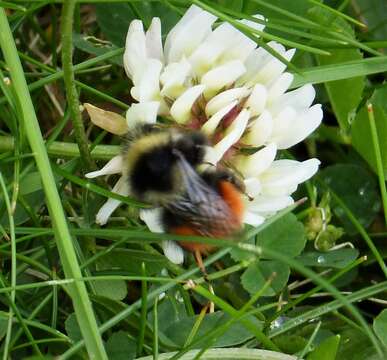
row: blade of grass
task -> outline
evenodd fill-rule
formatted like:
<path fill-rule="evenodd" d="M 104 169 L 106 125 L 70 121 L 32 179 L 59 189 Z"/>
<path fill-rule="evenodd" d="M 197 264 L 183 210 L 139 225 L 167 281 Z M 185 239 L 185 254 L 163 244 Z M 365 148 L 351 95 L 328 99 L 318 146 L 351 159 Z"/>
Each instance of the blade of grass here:
<path fill-rule="evenodd" d="M 31 313 L 26 320 L 33 320 L 37 314 L 41 311 L 51 298 L 52 294 L 48 294 L 38 305 Z M 13 347 L 14 347 L 14 345 L 23 333 L 23 328 L 20 328 L 15 334 L 13 338 L 11 339 L 10 346 Z"/>
<path fill-rule="evenodd" d="M 238 22 L 231 17 L 224 14 L 218 11 L 212 7 L 206 4 L 199 0 L 192 0 L 193 3 L 216 16 L 223 20 L 228 22 L 238 29 L 258 44 L 275 57 L 280 61 L 285 64 L 296 72 L 300 71 L 294 66 L 294 65 L 284 58 L 284 57 L 269 46 L 265 44 L 262 40 L 251 32 L 256 32 L 257 35 L 258 32 L 248 26 Z M 259 34 L 264 34 L 260 31 Z"/>
<path fill-rule="evenodd" d="M 170 360 L 181 358 L 179 357 L 188 352 L 191 348 L 200 342 L 205 338 L 207 339 L 207 346 L 203 346 L 201 351 L 198 354 L 199 357 L 205 351 L 222 335 L 229 329 L 231 325 L 238 321 L 239 321 L 258 338 L 262 338 L 261 332 L 245 318 L 244 316 L 249 308 L 261 297 L 273 280 L 274 276 L 271 276 L 265 283 L 262 288 L 258 291 L 245 303 L 241 309 L 237 310 L 217 296 L 201 286 L 194 286 L 192 290 L 203 296 L 213 302 L 224 311 L 230 314 L 233 317 L 225 323 L 214 330 L 211 330 L 206 334 L 187 345 L 175 355 Z M 266 345 L 273 344 L 276 350 L 279 350 L 274 343 L 266 340 Z"/>
<path fill-rule="evenodd" d="M 20 331 L 24 332 L 26 336 L 31 342 L 35 341 L 27 325 L 29 325 L 27 320 L 23 318 L 14 301 L 10 295 L 6 294 L 7 299 L 9 304 L 9 314 L 11 322 L 11 327 L 8 323 L 6 337 L 2 345 L 3 357 L 5 359 L 13 358 L 9 356 L 9 350 L 12 346 L 11 334 L 10 327 L 12 330 L 12 324 L 15 320 L 11 315 L 14 314 L 21 327 Z M 37 345 L 33 346 L 34 351 L 37 355 L 41 357 L 42 353 Z M 5 286 L 5 281 L 2 274 L 0 272 L 0 286 L 3 287 Z M 16 290 L 14 287 L 11 293 L 15 292 Z"/>
<path fill-rule="evenodd" d="M 103 196 L 116 199 L 128 205 L 143 208 L 149 208 L 150 206 L 146 204 L 137 201 L 128 197 L 117 194 L 107 190 L 86 180 L 80 178 L 76 176 L 69 173 L 58 166 L 52 165 L 54 172 L 60 175 L 66 179 L 84 188 Z"/>
<path fill-rule="evenodd" d="M 327 65 L 314 67 L 303 70 L 301 74 L 294 74 L 294 80 L 290 87 L 292 89 L 299 87 L 308 83 L 315 84 L 344 79 L 365 75 L 369 75 L 387 71 L 387 56 L 378 56 L 380 57 L 369 58 L 336 64 Z"/>
<path fill-rule="evenodd" d="M 285 305 L 280 311 L 278 311 L 271 317 L 266 321 L 268 326 L 277 318 L 285 313 L 292 308 L 295 308 L 296 305 L 309 298 L 316 293 L 322 289 L 322 285 L 320 285 L 306 292 L 302 295 L 294 300 Z M 345 274 L 349 271 L 362 263 L 367 260 L 366 256 L 363 256 L 339 271 L 330 278 L 328 280 L 329 283 L 333 284 L 335 280 L 336 280 Z"/>
<path fill-rule="evenodd" d="M 320 320 L 315 327 L 315 328 L 307 343 L 304 347 L 301 352 L 298 353 L 298 358 L 303 359 L 305 355 L 309 352 L 313 342 L 314 341 L 321 326 L 322 322 Z"/>
<path fill-rule="evenodd" d="M 263 248 L 261 250 L 263 254 L 277 260 L 285 263 L 308 278 L 312 279 L 314 283 L 322 286 L 335 297 L 340 305 L 347 307 L 354 317 L 365 331 L 367 335 L 381 359 L 384 359 L 383 351 L 378 341 L 365 320 L 361 314 L 352 303 L 349 296 L 345 297 L 331 284 L 326 280 L 311 270 L 302 265 L 298 261 L 271 249 Z M 244 248 L 248 249 L 252 252 L 254 247 L 249 244 L 244 244 Z M 256 248 L 253 252 L 259 252 Z"/>
<path fill-rule="evenodd" d="M 247 14 L 223 7 L 219 6 L 221 10 L 239 19 L 246 19 L 260 24 L 264 24 L 266 29 L 273 29 L 280 30 L 285 33 L 296 35 L 300 37 L 308 38 L 322 43 L 329 44 L 343 45 L 348 43 L 341 40 L 332 39 L 327 37 L 316 35 L 309 32 L 295 29 L 291 26 L 287 25 L 281 25 L 281 23 L 277 23 L 276 19 L 270 19 L 270 22 L 257 18 Z"/>
<path fill-rule="evenodd" d="M 206 10 L 212 13 L 217 16 L 221 19 L 230 23 L 235 27 L 244 32 L 247 36 L 253 34 L 257 37 L 250 37 L 255 41 L 260 38 L 261 38 L 273 41 L 276 41 L 285 45 L 312 53 L 323 55 L 330 55 L 329 51 L 321 50 L 321 49 L 305 45 L 301 43 L 289 40 L 257 29 L 255 29 L 236 20 L 224 13 L 229 13 L 223 7 L 217 6 L 218 10 L 219 9 L 223 11 L 221 12 L 214 8 L 207 5 L 199 0 L 197 0 L 197 5 L 202 7 Z M 255 22 L 262 23 L 266 24 L 266 22 L 258 19 L 253 18 Z M 278 52 L 276 56 L 280 61 Z M 262 46 L 262 42 L 258 44 Z M 289 66 L 292 67 L 294 68 L 294 65 Z"/>
<path fill-rule="evenodd" d="M 0 7 L 6 8 L 14 10 L 24 12 L 28 10 L 23 6 L 4 1 L 0 1 Z"/>
<path fill-rule="evenodd" d="M 79 150 L 77 144 L 64 142 L 52 141 L 47 148 L 47 151 L 49 155 L 68 158 L 66 157 L 79 157 L 80 155 Z M 120 153 L 121 147 L 117 145 L 98 145 L 93 149 L 92 154 L 94 159 L 109 160 Z M 7 136 L 0 136 L 0 151 L 5 151 L 14 150 L 15 142 L 13 137 Z"/>
<path fill-rule="evenodd" d="M 52 219 L 60 255 L 62 261 L 66 276 L 76 278 L 81 277 L 81 272 L 77 260 L 65 216 L 47 154 L 32 101 L 30 96 L 25 78 L 14 40 L 4 9 L 0 9 L 0 43 L 4 57 L 9 68 L 13 84 L 23 116 L 23 125 L 28 128 L 27 137 L 31 148 L 34 153 L 38 169 L 41 175 L 44 190 L 46 194 L 48 208 Z M 87 349 L 91 357 L 98 359 L 107 359 L 101 338 L 99 334 L 96 321 L 86 289 L 85 284 L 81 282 L 71 286 L 71 293 L 75 311 L 82 334 L 84 336 Z"/>
<path fill-rule="evenodd" d="M 142 352 L 143 349 L 145 333 L 147 317 L 147 306 L 146 308 L 147 301 L 148 287 L 147 282 L 146 280 L 142 280 L 141 285 L 141 303 L 142 301 L 141 309 L 140 328 L 137 343 L 137 352 L 138 356 L 140 356 Z M 142 262 L 142 268 L 141 266 L 142 276 L 146 277 L 146 267 L 144 262 Z"/>
<path fill-rule="evenodd" d="M 119 49 L 115 49 L 106 53 L 87 60 L 81 63 L 77 64 L 73 66 L 73 71 L 75 71 L 89 68 L 90 67 L 101 62 L 122 54 L 124 51 L 123 47 Z M 62 69 L 55 73 L 28 85 L 28 89 L 31 91 L 38 89 L 50 83 L 62 78 L 64 74 Z M 6 103 L 6 100 L 3 96 L 0 100 L 0 104 Z"/>
<path fill-rule="evenodd" d="M 16 244 L 15 229 L 14 220 L 12 215 L 11 204 L 2 173 L 0 171 L 0 186 L 3 194 L 3 198 L 5 203 L 7 212 L 10 231 L 11 251 L 11 286 L 14 287 L 16 286 Z M 6 360 L 9 356 L 9 344 L 11 339 L 12 331 L 13 315 L 13 310 L 10 304 L 9 311 L 7 329 L 4 345 L 3 359 Z M 10 301 L 15 304 L 16 294 L 15 289 L 10 293 Z"/>
<path fill-rule="evenodd" d="M 296 317 L 292 318 L 287 321 L 281 326 L 275 329 L 270 332 L 270 337 L 274 337 L 284 333 L 288 331 L 309 321 L 309 320 L 318 318 L 328 313 L 336 310 L 343 307 L 343 303 L 338 299 L 322 305 L 317 308 L 307 311 L 300 315 Z M 354 303 L 371 297 L 376 294 L 383 292 L 387 290 L 387 280 L 378 284 L 367 287 L 357 291 L 347 296 L 346 295 L 346 300 L 351 303 Z"/>
<path fill-rule="evenodd" d="M 387 278 L 387 267 L 380 253 L 365 229 L 356 218 L 351 211 L 341 199 L 326 183 L 322 181 L 317 177 L 318 182 L 325 188 L 328 189 L 332 197 L 337 204 L 342 208 L 344 212 L 347 216 L 350 221 L 358 231 L 368 246 L 378 263 L 380 267 L 386 278 Z"/>
<path fill-rule="evenodd" d="M 129 106 L 121 101 L 118 100 L 113 97 L 102 92 L 90 86 L 85 84 L 81 81 L 75 80 L 75 84 L 80 88 L 101 98 L 117 105 L 123 109 L 126 110 Z M 44 64 L 37 60 L 21 52 L 18 52 L 21 58 L 38 67 L 45 70 L 51 74 L 55 74 L 57 71 L 45 64 Z M 74 73 L 79 74 L 88 72 L 91 69 L 76 70 L 74 65 Z M 106 65 L 98 67 L 100 68 L 106 66 Z M 94 70 L 97 68 L 93 68 L 93 72 Z"/>
<path fill-rule="evenodd" d="M 185 348 L 191 344 L 194 338 L 199 330 L 201 324 L 205 316 L 208 309 L 208 306 L 204 306 L 201 310 L 199 314 L 199 315 L 194 323 L 190 332 L 187 337 L 183 347 Z"/>
<path fill-rule="evenodd" d="M 369 121 L 370 123 L 371 137 L 374 150 L 376 162 L 378 178 L 382 201 L 385 223 L 387 226 L 387 192 L 382 159 L 381 152 L 377 130 L 375 122 L 374 112 L 373 110 L 373 106 L 370 102 L 367 106 Z"/>
<path fill-rule="evenodd" d="M 109 320 L 102 325 L 99 330 L 102 333 L 114 326 L 118 323 L 126 318 L 131 314 L 141 308 L 141 298 L 124 310 L 114 316 Z M 158 297 L 162 293 L 167 291 L 175 286 L 176 282 L 174 281 L 159 287 L 152 291 L 148 293 L 148 304 L 151 304 L 157 296 Z M 71 358 L 77 351 L 85 345 L 84 341 L 82 340 L 73 345 L 73 346 L 59 357 L 59 360 L 63 360 Z M 230 249 L 223 249 L 208 258 L 204 261 L 205 267 L 216 261 L 228 253 Z M 201 270 L 197 266 L 185 272 L 178 276 L 175 280 L 185 280 L 189 278 Z"/>
<path fill-rule="evenodd" d="M 198 359 L 197 357 L 199 354 L 201 360 L 215 360 L 213 359 L 222 360 L 236 360 L 234 359 L 243 360 L 296 360 L 298 359 L 294 356 L 281 353 L 264 350 L 255 349 L 239 348 L 214 348 L 206 350 L 206 354 L 200 355 L 200 350 L 192 350 L 185 354 L 184 360 L 193 360 Z M 171 360 L 176 354 L 176 352 L 171 352 L 169 353 L 165 353 L 160 356 L 160 360 Z M 138 360 L 152 360 L 152 356 L 148 356 L 135 359 Z"/>
<path fill-rule="evenodd" d="M 335 15 L 344 19 L 354 24 L 363 28 L 366 28 L 367 26 L 361 22 L 349 16 L 342 12 L 332 8 L 329 6 L 325 4 L 315 0 L 308 0 L 309 2 L 326 10 L 327 10 Z"/>
<path fill-rule="evenodd" d="M 154 301 L 153 312 L 153 358 L 154 360 L 158 360 L 159 353 L 159 349 L 158 336 L 159 338 L 158 331 L 158 297 L 156 297 Z"/>

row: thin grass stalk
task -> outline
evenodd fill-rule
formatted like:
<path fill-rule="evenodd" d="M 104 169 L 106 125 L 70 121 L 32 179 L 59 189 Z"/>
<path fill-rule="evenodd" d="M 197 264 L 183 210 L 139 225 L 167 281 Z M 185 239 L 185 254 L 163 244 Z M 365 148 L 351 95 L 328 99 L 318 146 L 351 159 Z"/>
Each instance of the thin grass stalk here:
<path fill-rule="evenodd" d="M 28 339 L 33 342 L 35 341 L 27 325 L 28 325 L 26 320 L 22 318 L 22 316 L 15 303 L 7 293 L 6 296 L 7 300 L 10 306 L 9 314 L 13 313 L 20 325 L 20 331 L 24 332 L 27 338 Z M 12 339 L 7 339 L 7 336 L 11 337 L 11 331 L 7 331 L 5 342 L 2 345 L 0 349 L 3 353 L 4 359 L 8 359 L 11 357 L 7 356 L 8 351 L 4 348 L 8 347 L 10 350 L 13 346 Z M 37 345 L 33 345 L 34 351 L 38 356 L 42 356 L 42 353 Z M 0 286 L 3 287 L 5 286 L 5 280 L 0 272 Z M 12 318 L 12 322 L 16 319 Z"/>
<path fill-rule="evenodd" d="M 320 320 L 315 327 L 315 328 L 307 343 L 304 347 L 301 352 L 298 353 L 298 358 L 303 359 L 308 352 L 310 352 L 312 345 L 320 329 L 322 323 Z"/>
<path fill-rule="evenodd" d="M 76 0 L 69 0 L 64 3 L 62 10 L 62 16 L 61 20 L 62 24 L 61 28 L 62 38 L 62 61 L 64 80 L 66 91 L 66 95 L 71 116 L 76 141 L 80 151 L 81 159 L 85 167 L 88 171 L 95 169 L 96 165 L 91 155 L 83 122 L 80 111 L 80 104 L 78 94 L 75 83 L 75 78 L 72 61 L 73 53 L 73 43 L 72 39 L 74 11 L 76 4 Z"/>
<path fill-rule="evenodd" d="M 318 318 L 330 312 L 333 312 L 342 307 L 343 307 L 343 303 L 337 299 L 322 305 L 314 309 L 307 311 L 300 315 L 296 317 L 292 318 L 285 322 L 282 326 L 272 330 L 270 333 L 271 338 L 279 335 L 284 333 L 309 321 L 309 320 Z M 379 293 L 385 292 L 387 289 L 387 281 L 386 281 L 361 289 L 351 294 L 346 296 L 346 298 L 349 302 L 354 303 L 371 297 Z"/>
<path fill-rule="evenodd" d="M 51 298 L 52 296 L 52 294 L 48 294 L 38 305 L 32 312 L 26 320 L 33 320 L 38 313 L 42 310 Z M 11 340 L 10 345 L 13 349 L 14 347 L 14 345 L 18 340 L 22 334 L 24 329 L 22 324 L 22 328 L 21 328 L 18 330 L 17 331 Z"/>
<path fill-rule="evenodd" d="M 101 98 L 117 105 L 123 109 L 126 110 L 129 106 L 123 102 L 92 87 L 80 81 L 74 80 L 75 84 L 80 88 Z M 19 56 L 23 59 L 37 66 L 38 67 L 47 71 L 48 75 L 55 74 L 58 72 L 49 66 L 21 52 L 19 52 Z M 112 65 L 104 65 L 96 67 L 96 68 L 80 70 L 76 71 L 74 67 L 74 73 L 77 74 L 86 73 L 92 71 L 96 71 L 97 69 L 101 69 Z M 41 75 L 41 73 L 38 74 Z"/>
<path fill-rule="evenodd" d="M 177 358 L 186 353 L 194 346 L 203 340 L 203 337 L 208 339 L 206 340 L 207 346 L 203 347 L 198 355 L 205 351 L 221 336 L 236 322 L 239 321 L 243 324 L 246 324 L 246 320 L 245 315 L 248 315 L 247 311 L 262 295 L 267 289 L 275 277 L 271 276 L 265 283 L 262 288 L 257 291 L 250 299 L 249 301 L 245 303 L 241 309 L 237 310 L 217 296 L 201 286 L 195 286 L 192 290 L 212 301 L 224 311 L 230 314 L 232 318 L 216 329 L 210 331 L 202 337 L 185 345 L 184 349 L 180 350 L 171 360 Z M 259 330 L 254 328 L 254 326 L 249 328 L 254 336 Z M 275 345 L 270 340 L 269 343 Z M 276 350 L 280 350 L 277 347 Z"/>
<path fill-rule="evenodd" d="M 387 267 L 384 261 L 382 256 L 370 237 L 367 232 L 362 225 L 356 218 L 352 212 L 347 206 L 341 198 L 323 181 L 319 180 L 319 183 L 329 190 L 330 193 L 335 202 L 343 209 L 346 215 L 350 221 L 358 231 L 368 246 L 374 256 L 386 278 L 387 278 Z"/>
<path fill-rule="evenodd" d="M 377 130 L 375 122 L 375 118 L 373 108 L 373 106 L 370 102 L 367 106 L 369 120 L 370 124 L 371 136 L 373 146 L 375 155 L 377 171 L 381 196 L 382 200 L 385 223 L 387 226 L 387 193 L 383 166 L 383 162 L 381 152 Z"/>
<path fill-rule="evenodd" d="M 278 311 L 271 317 L 266 321 L 269 326 L 274 320 L 293 308 L 294 309 L 296 305 L 309 298 L 318 292 L 322 289 L 322 285 L 320 285 L 306 292 L 301 296 L 292 301 L 285 305 L 282 309 Z M 366 256 L 363 256 L 350 264 L 344 268 L 340 270 L 326 281 L 332 284 L 339 278 L 357 266 L 367 260 Z"/>
<path fill-rule="evenodd" d="M 81 63 L 74 65 L 73 70 L 75 72 L 79 70 L 86 69 L 92 66 L 101 62 L 109 59 L 113 57 L 121 55 L 124 51 L 123 47 L 118 49 L 115 49 L 106 53 L 87 60 Z M 38 80 L 28 85 L 28 89 L 31 91 L 38 89 L 50 83 L 60 79 L 63 77 L 63 70 L 60 70 L 44 78 Z M 5 97 L 0 97 L 0 105 L 6 102 Z"/>
<path fill-rule="evenodd" d="M 61 259 L 66 276 L 72 278 L 81 278 L 81 272 L 76 257 L 61 201 L 56 186 L 55 181 L 46 150 L 32 101 L 28 89 L 26 81 L 9 24 L 4 9 L 0 8 L 0 43 L 3 53 L 5 59 L 11 75 L 11 79 L 21 108 L 23 125 L 29 130 L 26 133 L 31 148 L 34 153 L 38 169 L 40 173 L 44 190 L 46 195 L 48 208 L 52 221 Z M 71 285 L 70 290 L 75 312 L 77 316 L 78 321 L 90 358 L 95 359 L 108 359 L 100 336 L 90 300 L 83 282 L 78 282 Z"/>
<path fill-rule="evenodd" d="M 195 267 L 185 272 L 172 281 L 164 285 L 163 285 L 148 293 L 148 304 L 153 303 L 156 297 L 172 288 L 176 285 L 176 280 L 180 281 L 189 279 L 191 277 L 195 274 L 201 270 L 197 267 Z M 124 310 L 120 312 L 103 324 L 99 329 L 102 334 L 117 324 L 121 321 L 125 319 L 137 310 L 141 308 L 142 303 L 141 299 L 139 299 Z M 76 343 L 68 350 L 60 356 L 58 360 L 65 360 L 70 358 L 85 345 L 85 342 L 82 340 Z M 204 265 L 207 266 L 225 256 L 231 249 L 222 249 L 204 261 Z"/>
<path fill-rule="evenodd" d="M 16 288 L 16 247 L 15 228 L 11 208 L 11 204 L 6 187 L 3 177 L 0 171 L 0 186 L 3 194 L 3 198 L 6 205 L 6 209 L 8 214 L 8 218 L 10 230 L 11 252 L 11 286 Z M 4 345 L 3 359 L 6 360 L 9 355 L 9 344 L 11 339 L 12 331 L 13 315 L 12 305 L 9 306 L 8 319 L 7 330 Z M 16 295 L 16 291 L 12 289 L 10 296 L 11 303 L 15 303 Z"/>
<path fill-rule="evenodd" d="M 137 343 L 137 353 L 140 357 L 143 349 L 145 334 L 147 318 L 147 307 L 146 305 L 147 303 L 148 285 L 146 280 L 142 280 L 141 283 L 141 299 L 142 303 L 141 310 L 141 317 L 139 333 Z M 141 269 L 142 276 L 146 277 L 146 267 L 144 262 L 142 262 Z"/>
<path fill-rule="evenodd" d="M 158 329 L 158 297 L 156 297 L 154 301 L 153 314 L 153 332 L 154 330 L 153 339 L 153 358 L 154 360 L 158 360 L 159 352 L 159 343 L 158 338 L 159 340 Z"/>

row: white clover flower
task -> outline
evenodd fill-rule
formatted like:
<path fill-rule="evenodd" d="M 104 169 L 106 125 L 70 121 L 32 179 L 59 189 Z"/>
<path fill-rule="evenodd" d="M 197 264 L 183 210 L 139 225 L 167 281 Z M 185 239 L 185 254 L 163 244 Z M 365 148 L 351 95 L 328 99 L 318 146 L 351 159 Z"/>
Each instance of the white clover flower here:
<path fill-rule="evenodd" d="M 130 131 L 137 122 L 155 123 L 158 115 L 165 117 L 186 128 L 203 130 L 213 144 L 207 151 L 205 160 L 210 163 L 227 162 L 243 176 L 247 192 L 245 199 L 246 208 L 244 222 L 256 226 L 264 222 L 266 218 L 293 203 L 291 195 L 299 184 L 311 178 L 316 172 L 320 163 L 318 159 L 311 159 L 301 162 L 293 160 L 275 160 L 278 149 L 287 149 L 303 140 L 320 125 L 323 114 L 320 104 L 311 105 L 316 95 L 313 86 L 308 84 L 292 91 L 287 91 L 293 80 L 293 75 L 285 72 L 286 66 L 262 48 L 258 48 L 255 42 L 228 23 L 222 23 L 214 28 L 215 16 L 193 5 L 169 33 L 162 46 L 160 20 L 155 17 L 146 33 L 140 20 L 133 20 L 128 31 L 124 56 L 125 71 L 133 83 L 131 94 L 138 103 L 132 104 L 126 115 L 126 121 L 114 119 L 117 124 L 117 131 L 112 131 L 109 120 L 101 120 L 108 114 L 88 104 L 87 108 L 93 122 L 105 129 L 117 133 L 123 133 L 123 127 Z M 141 217 L 152 232 L 163 232 L 159 222 L 159 209 L 141 211 Z M 164 253 L 172 262 L 179 263 L 183 262 L 183 251 L 175 242 L 168 241 L 163 244 Z M 100 170 L 86 175 L 90 177 L 122 172 L 121 158 L 117 155 Z M 110 198 L 97 213 L 97 222 L 104 225 L 111 214 L 119 205 L 119 201 Z M 290 62 L 296 49 L 286 50 L 281 44 L 270 42 L 269 46 Z M 122 177 L 112 190 L 122 195 L 130 195 Z M 263 31 L 264 26 L 255 22 L 243 20 L 244 24 Z M 258 149 L 254 154 L 247 155 L 240 152 L 241 148 Z M 259 15 L 255 16 L 259 19 L 264 19 Z"/>

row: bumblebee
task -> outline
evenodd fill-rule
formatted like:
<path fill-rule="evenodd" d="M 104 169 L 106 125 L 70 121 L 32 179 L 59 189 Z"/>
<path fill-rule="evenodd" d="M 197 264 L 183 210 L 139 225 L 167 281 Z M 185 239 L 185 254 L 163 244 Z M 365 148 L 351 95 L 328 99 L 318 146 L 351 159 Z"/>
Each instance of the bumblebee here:
<path fill-rule="evenodd" d="M 214 237 L 230 237 L 242 229 L 243 203 L 241 197 L 243 190 L 242 184 L 231 172 L 210 167 L 203 171 L 198 170 L 204 161 L 205 149 L 208 145 L 208 141 L 205 135 L 198 131 L 186 131 L 175 129 L 164 129 L 156 125 L 141 125 L 136 128 L 128 135 L 123 151 L 123 173 L 129 186 L 131 194 L 140 200 L 162 208 L 162 225 L 166 232 L 182 235 L 196 235 Z M 203 253 L 211 249 L 208 245 L 182 241 L 181 245 L 189 251 Z"/>

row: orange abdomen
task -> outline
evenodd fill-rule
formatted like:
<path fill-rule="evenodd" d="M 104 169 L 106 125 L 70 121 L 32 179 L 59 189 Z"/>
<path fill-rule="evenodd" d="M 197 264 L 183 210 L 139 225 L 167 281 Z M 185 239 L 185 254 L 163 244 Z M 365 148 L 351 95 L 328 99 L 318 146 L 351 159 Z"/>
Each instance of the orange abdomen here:
<path fill-rule="evenodd" d="M 227 224 L 211 231 L 211 236 L 215 238 L 226 238 L 233 235 L 242 229 L 243 223 L 244 204 L 242 200 L 241 193 L 232 183 L 223 180 L 218 182 L 218 190 L 222 198 L 229 208 L 231 215 L 229 219 L 227 219 Z M 192 252 L 199 251 L 202 253 L 210 251 L 214 249 L 214 246 L 192 242 L 184 242 L 184 241 L 179 244 L 187 250 Z M 190 235 L 199 236 L 204 233 L 200 229 L 196 229 L 189 225 L 185 226 L 172 227 L 169 232 L 180 235 Z"/>

